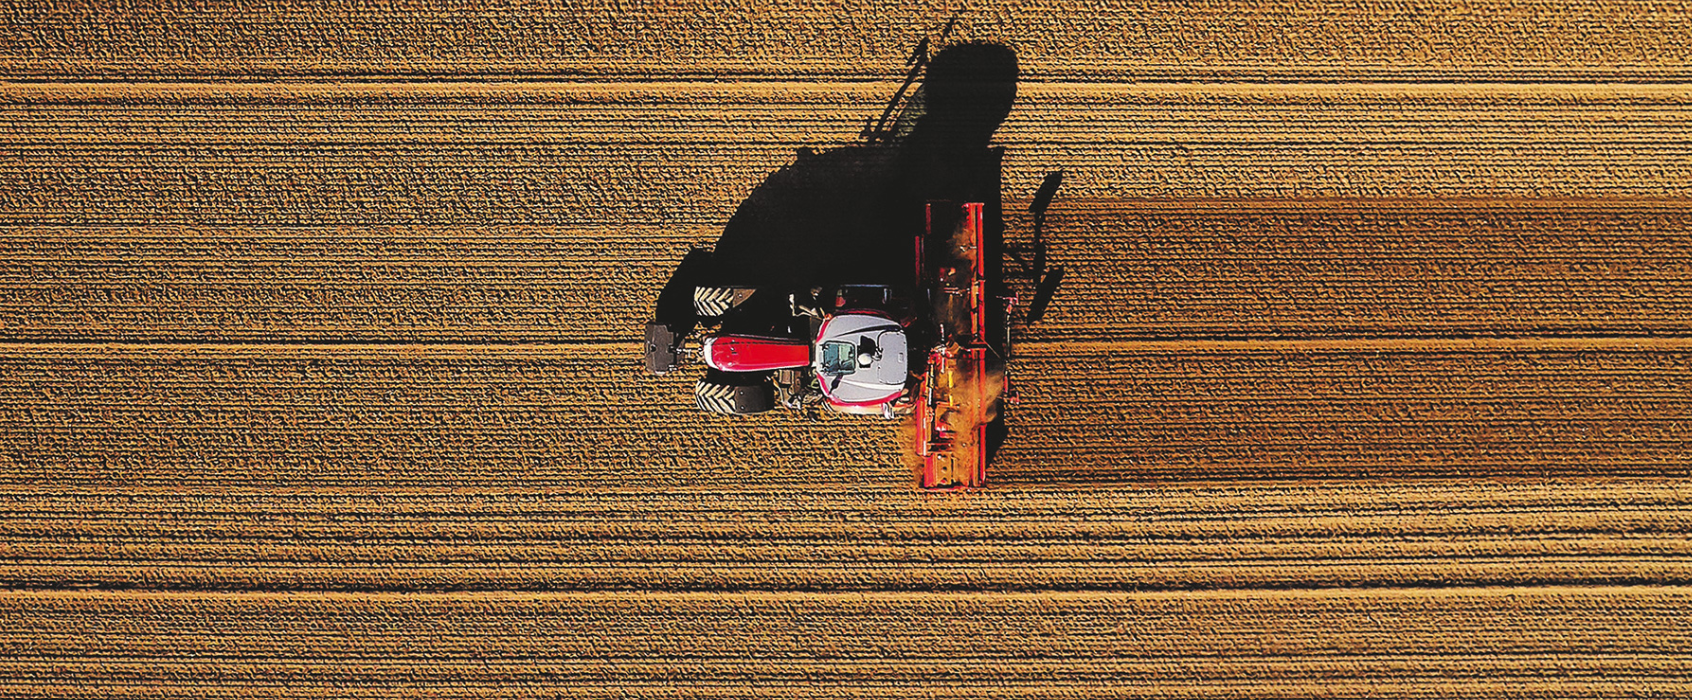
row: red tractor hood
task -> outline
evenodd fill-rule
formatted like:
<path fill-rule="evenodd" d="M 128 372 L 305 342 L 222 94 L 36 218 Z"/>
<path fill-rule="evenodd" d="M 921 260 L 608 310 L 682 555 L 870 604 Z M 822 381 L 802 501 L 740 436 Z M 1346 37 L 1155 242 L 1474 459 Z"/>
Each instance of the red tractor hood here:
<path fill-rule="evenodd" d="M 752 336 L 724 335 L 704 340 L 702 355 L 707 366 L 717 370 L 735 372 L 753 372 L 792 368 L 808 367 L 811 363 L 811 343 L 802 339 L 772 338 Z"/>

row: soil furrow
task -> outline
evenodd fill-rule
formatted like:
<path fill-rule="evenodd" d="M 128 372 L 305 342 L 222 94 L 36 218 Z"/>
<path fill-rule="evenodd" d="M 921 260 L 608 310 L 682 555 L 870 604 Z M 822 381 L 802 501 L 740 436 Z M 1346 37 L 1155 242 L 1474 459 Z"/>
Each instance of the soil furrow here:
<path fill-rule="evenodd" d="M 29 78 L 173 78 L 187 76 L 241 80 L 313 76 L 344 78 L 393 76 L 420 79 L 469 76 L 488 78 L 575 75 L 614 79 L 682 75 L 745 78 L 887 77 L 897 72 L 919 37 L 942 26 L 955 7 L 924 2 L 895 5 L 856 1 L 823 5 L 783 2 L 733 6 L 680 3 L 634 6 L 610 2 L 438 7 L 417 4 L 278 6 L 239 2 L 184 13 L 158 6 L 32 5 L 15 9 L 0 42 L 0 72 Z M 1523 8 L 1507 3 L 1433 2 L 1404 7 L 1345 0 L 1310 5 L 1225 2 L 1197 5 L 1109 5 L 1084 10 L 1054 0 L 1018 0 L 959 15 L 958 38 L 996 38 L 1016 46 L 1027 76 L 1099 80 L 1285 79 L 1359 80 L 1433 77 L 1474 82 L 1532 78 L 1632 81 L 1683 78 L 1692 56 L 1687 10 L 1678 4 L 1560 3 Z"/>
<path fill-rule="evenodd" d="M 701 419 L 688 412 L 688 377 L 642 378 L 624 346 L 441 352 L 328 346 L 280 353 L 266 347 L 25 346 L 0 359 L 0 431 L 6 435 L 7 483 L 327 486 L 357 482 L 420 485 L 443 478 L 458 484 L 724 486 L 736 483 L 843 484 L 871 478 L 904 487 L 899 430 L 873 421 L 782 415 L 747 421 Z M 1679 345 L 1614 352 L 1567 342 L 1547 347 L 1517 342 L 1455 351 L 1432 346 L 1397 349 L 1236 344 L 1136 351 L 1131 343 L 1056 349 L 1022 358 L 1014 374 L 1024 401 L 1009 412 L 1009 438 L 994 471 L 1000 482 L 1105 482 L 1146 479 L 1408 476 L 1683 475 L 1692 409 L 1692 355 Z"/>
<path fill-rule="evenodd" d="M 1671 200 L 1540 202 L 1511 211 L 1508 200 L 1410 203 L 1399 201 L 1235 202 L 1058 201 L 1044 227 L 1053 261 L 1069 271 L 1045 320 L 1021 332 L 1021 339 L 1077 341 L 1215 336 L 1363 337 L 1673 335 L 1691 334 L 1691 220 Z M 713 239 L 711 227 L 644 227 L 632 231 L 554 227 L 225 228 L 197 227 L 10 227 L 0 239 L 0 330 L 9 340 L 173 340 L 259 342 L 279 340 L 528 341 L 630 340 L 643 324 L 658 290 L 683 250 Z M 1014 243 L 1030 237 L 1027 218 L 1013 214 L 1008 235 Z"/>

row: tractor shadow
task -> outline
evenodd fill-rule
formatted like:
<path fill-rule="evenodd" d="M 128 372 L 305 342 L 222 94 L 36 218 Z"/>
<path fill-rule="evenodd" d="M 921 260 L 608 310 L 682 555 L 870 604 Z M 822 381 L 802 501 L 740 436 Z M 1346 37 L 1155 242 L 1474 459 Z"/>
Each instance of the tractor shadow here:
<path fill-rule="evenodd" d="M 711 250 L 697 249 L 688 254 L 659 295 L 655 318 L 683 332 L 693 328 L 691 297 L 694 286 L 725 283 L 753 287 L 802 288 L 840 284 L 909 284 L 915 268 L 913 234 L 921 231 L 925 201 L 986 202 L 987 238 L 996 246 L 1004 234 L 999 191 L 1002 148 L 989 146 L 989 139 L 1008 114 L 1016 94 L 1017 65 L 1014 51 L 999 44 L 967 43 L 944 48 L 932 57 L 925 79 L 887 128 L 859 143 L 826 150 L 800 149 L 794 161 L 766 177 L 739 205 Z"/>

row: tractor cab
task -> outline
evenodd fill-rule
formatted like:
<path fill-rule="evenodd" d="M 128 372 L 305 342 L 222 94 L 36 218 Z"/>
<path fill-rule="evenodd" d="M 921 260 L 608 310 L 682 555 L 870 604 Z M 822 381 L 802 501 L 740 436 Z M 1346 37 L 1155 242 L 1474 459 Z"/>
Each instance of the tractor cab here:
<path fill-rule="evenodd" d="M 821 325 L 815 343 L 813 369 L 825 398 L 834 407 L 876 407 L 893 402 L 904 392 L 910 375 L 906 331 L 900 323 L 883 314 L 869 311 L 851 311 L 830 316 Z"/>

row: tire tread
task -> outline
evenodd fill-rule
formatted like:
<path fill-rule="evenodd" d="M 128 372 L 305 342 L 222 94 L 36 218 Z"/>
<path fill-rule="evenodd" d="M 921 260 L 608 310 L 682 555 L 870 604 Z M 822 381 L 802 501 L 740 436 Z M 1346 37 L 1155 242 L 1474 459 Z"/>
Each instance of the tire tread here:
<path fill-rule="evenodd" d="M 728 287 L 701 286 L 694 289 L 693 300 L 694 309 L 697 316 L 701 318 L 717 318 L 725 314 L 732 305 L 735 289 Z"/>

